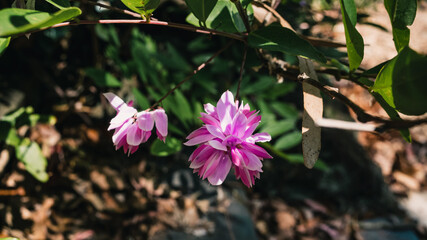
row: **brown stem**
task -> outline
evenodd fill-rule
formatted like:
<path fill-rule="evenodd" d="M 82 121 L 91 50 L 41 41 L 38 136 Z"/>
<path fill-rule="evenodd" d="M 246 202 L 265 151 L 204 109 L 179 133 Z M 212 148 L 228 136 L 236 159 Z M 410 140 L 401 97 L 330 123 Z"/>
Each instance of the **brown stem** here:
<path fill-rule="evenodd" d="M 149 108 L 152 110 L 157 106 L 167 97 L 177 89 L 184 83 L 187 81 L 197 73 L 201 70 L 215 58 L 229 47 L 234 43 L 234 41 L 230 41 L 229 43 L 213 55 L 206 61 L 197 67 L 193 72 L 180 82 L 174 87 L 170 90 L 161 98 Z"/>
<path fill-rule="evenodd" d="M 244 48 L 244 52 L 241 66 L 240 70 L 239 81 L 238 80 L 238 85 L 236 93 L 236 99 L 238 99 L 241 86 L 242 79 L 243 77 L 243 73 L 246 60 L 247 54 L 247 45 L 245 44 Z"/>
<path fill-rule="evenodd" d="M 48 29 L 61 27 L 68 26 L 82 25 L 101 24 L 140 24 L 155 25 L 164 26 L 181 29 L 194 32 L 205 34 L 222 36 L 241 41 L 246 42 L 245 36 L 231 33 L 228 33 L 211 29 L 206 29 L 189 25 L 169 22 L 153 20 L 149 21 L 143 20 L 116 19 L 108 19 L 106 20 L 93 20 L 95 21 L 87 20 L 80 20 L 76 22 L 65 22 L 53 25 L 53 26 L 36 30 L 35 30 L 28 33 L 32 33 L 42 31 Z M 23 33 L 18 35 L 19 36 L 27 33 Z"/>

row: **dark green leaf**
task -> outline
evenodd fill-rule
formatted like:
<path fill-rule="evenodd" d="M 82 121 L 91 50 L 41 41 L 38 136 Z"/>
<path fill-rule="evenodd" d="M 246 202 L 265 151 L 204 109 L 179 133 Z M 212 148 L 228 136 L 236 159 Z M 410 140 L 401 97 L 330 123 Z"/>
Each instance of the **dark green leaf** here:
<path fill-rule="evenodd" d="M 286 119 L 288 120 L 283 120 L 275 122 L 269 122 L 263 125 L 263 127 L 261 131 L 259 132 L 266 132 L 270 134 L 273 137 L 280 135 L 286 132 L 295 128 L 295 120 L 293 119 Z"/>
<path fill-rule="evenodd" d="M 63 9 L 71 7 L 69 0 L 47 0 L 45 1 L 60 9 Z"/>
<path fill-rule="evenodd" d="M 148 19 L 151 15 L 154 10 L 159 6 L 160 2 L 160 0 L 121 0 L 127 7 L 136 12 L 141 14 L 143 16 Z"/>
<path fill-rule="evenodd" d="M 296 33 L 289 29 L 278 26 L 268 26 L 255 31 L 250 33 L 248 37 L 248 44 L 255 48 L 260 48 L 269 50 L 273 51 L 277 51 L 289 54 L 302 56 L 322 62 L 326 62 L 325 57 L 308 42 L 305 40 L 299 37 Z"/>
<path fill-rule="evenodd" d="M 86 75 L 92 79 L 98 87 L 120 87 L 121 83 L 111 74 L 103 70 L 99 69 L 91 68 L 86 68 L 85 71 Z"/>
<path fill-rule="evenodd" d="M 401 120 L 401 119 L 399 115 L 396 111 L 395 109 L 394 109 L 385 101 L 381 95 L 375 92 L 372 92 L 372 94 L 375 98 L 377 102 L 381 105 L 386 112 L 390 119 L 395 120 Z M 399 129 L 400 133 L 405 140 L 410 143 L 411 141 L 411 136 L 408 128 L 403 128 L 405 129 Z"/>
<path fill-rule="evenodd" d="M 215 6 L 218 1 L 219 0 L 185 0 L 186 3 L 190 10 L 200 21 L 205 22 Z"/>
<path fill-rule="evenodd" d="M 8 46 L 10 42 L 11 37 L 2 38 L 4 37 L 0 38 L 0 57 L 2 54 Z"/>
<path fill-rule="evenodd" d="M 403 49 L 408 46 L 410 37 L 410 30 L 406 27 L 412 25 L 416 15 L 417 5 L 417 0 L 384 0 L 385 9 L 386 8 L 390 18 L 392 25 L 393 35 L 393 39 L 395 43 L 395 46 L 399 53 Z"/>
<path fill-rule="evenodd" d="M 156 139 L 151 146 L 150 151 L 151 155 L 163 157 L 168 156 L 180 151 L 182 147 L 182 143 L 178 140 L 177 139 L 172 137 L 168 137 L 166 140 L 166 144 L 159 140 L 157 139 Z"/>
<path fill-rule="evenodd" d="M 340 0 L 341 7 L 341 11 L 343 18 L 343 22 L 345 30 L 346 43 L 347 47 L 347 51 L 349 62 L 350 71 L 356 70 L 359 66 L 363 58 L 364 54 L 364 42 L 362 37 L 355 27 L 357 18 L 357 13 L 355 5 L 353 0 Z"/>
<path fill-rule="evenodd" d="M 230 0 L 219 0 L 215 6 L 209 16 L 205 22 L 207 28 L 219 30 L 227 32 L 233 32 L 231 33 L 240 32 L 244 32 L 247 30 L 244 26 L 243 20 L 241 19 L 236 7 Z M 190 14 L 186 19 L 186 21 L 195 26 L 200 26 L 200 22 L 198 18 L 194 14 Z M 249 19 L 253 19 L 253 12 L 248 11 Z"/>
<path fill-rule="evenodd" d="M 34 10 L 21 9 L 15 8 L 7 8 L 0 11 L 0 37 L 6 37 L 17 34 L 27 32 L 31 30 L 39 29 L 49 27 L 58 23 L 60 23 L 73 18 L 81 14 L 81 9 L 74 7 L 70 7 L 58 11 L 52 14 L 46 12 L 42 12 Z"/>
<path fill-rule="evenodd" d="M 16 152 L 16 156 L 19 160 L 23 162 L 25 166 L 27 171 L 31 174 L 38 180 L 42 182 L 46 182 L 49 178 L 46 172 L 47 160 L 43 155 L 38 144 L 34 142 L 32 142 L 28 139 L 25 139 L 20 145 L 15 147 Z"/>
<path fill-rule="evenodd" d="M 286 150 L 292 148 L 301 143 L 302 139 L 302 133 L 299 131 L 294 131 L 281 137 L 277 140 L 274 146 L 276 149 L 281 150 Z"/>
<path fill-rule="evenodd" d="M 132 88 L 132 92 L 135 98 L 136 104 L 142 109 L 148 109 L 150 106 L 148 101 L 146 97 L 136 88 Z"/>
<path fill-rule="evenodd" d="M 381 95 L 385 101 L 393 108 L 405 114 L 414 115 L 423 115 L 427 110 L 427 101 L 425 101 L 425 95 L 427 91 L 427 72 L 424 70 L 427 65 L 427 56 L 421 56 L 414 51 L 407 47 L 406 47 L 382 69 L 378 75 L 372 90 Z"/>
<path fill-rule="evenodd" d="M 7 138 L 12 128 L 12 124 L 10 122 L 6 121 L 0 121 L 0 142 L 5 141 Z"/>
<path fill-rule="evenodd" d="M 277 102 L 273 102 L 271 105 L 275 112 L 279 114 L 281 117 L 290 119 L 294 119 L 298 118 L 299 114 L 299 112 L 296 108 L 296 107 L 292 105 L 287 103 Z"/>

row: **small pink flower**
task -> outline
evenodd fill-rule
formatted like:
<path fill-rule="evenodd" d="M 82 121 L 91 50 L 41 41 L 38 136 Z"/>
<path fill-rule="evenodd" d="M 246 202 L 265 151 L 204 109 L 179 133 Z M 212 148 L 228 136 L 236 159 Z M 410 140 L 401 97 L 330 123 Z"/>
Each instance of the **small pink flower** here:
<path fill-rule="evenodd" d="M 221 185 L 233 166 L 237 179 L 241 179 L 246 186 L 251 187 L 255 182 L 255 177 L 259 178 L 262 171 L 262 164 L 261 160 L 265 158 L 273 158 L 262 148 L 255 144 L 257 142 L 266 142 L 271 140 L 271 136 L 267 133 L 261 133 L 253 134 L 261 119 L 256 111 L 250 111 L 249 104 L 239 106 L 238 102 L 234 102 L 234 96 L 230 91 L 226 91 L 218 102 L 216 107 L 209 103 L 204 105 L 205 113 L 201 113 L 201 120 L 205 123 L 202 127 L 194 131 L 187 137 L 188 141 L 184 144 L 188 146 L 200 145 L 192 154 L 189 159 L 191 163 L 190 167 L 203 179 L 207 178 L 212 185 Z"/>
<path fill-rule="evenodd" d="M 137 150 L 140 144 L 147 141 L 151 135 L 151 132 L 155 123 L 157 130 L 157 137 L 164 142 L 168 132 L 168 121 L 166 113 L 163 109 L 157 109 L 153 111 L 145 111 L 139 112 L 129 104 L 127 104 L 120 98 L 112 93 L 105 93 L 104 95 L 110 103 L 117 111 L 117 115 L 110 122 L 109 130 L 115 129 L 112 139 L 117 151 L 122 146 L 125 153 L 132 154 Z"/>

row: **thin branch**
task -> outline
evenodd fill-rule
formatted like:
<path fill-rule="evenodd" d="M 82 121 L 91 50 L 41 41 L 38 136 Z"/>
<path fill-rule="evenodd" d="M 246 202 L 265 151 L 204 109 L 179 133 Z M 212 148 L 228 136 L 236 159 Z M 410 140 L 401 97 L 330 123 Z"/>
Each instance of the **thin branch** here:
<path fill-rule="evenodd" d="M 132 11 L 126 10 L 119 8 L 107 5 L 97 2 L 95 2 L 87 0 L 70 0 L 72 1 L 81 2 L 87 4 L 94 5 L 92 6 L 97 6 L 108 9 L 112 11 L 113 11 L 129 15 L 137 18 L 141 18 L 141 15 L 137 13 Z"/>
<path fill-rule="evenodd" d="M 248 33 L 252 30 L 251 29 L 250 24 L 248 19 L 249 19 L 246 11 L 241 4 L 240 0 L 231 0 L 235 5 L 238 11 L 240 16 L 242 19 L 246 29 Z"/>
<path fill-rule="evenodd" d="M 149 108 L 153 110 L 156 106 L 157 106 L 167 97 L 192 77 L 201 70 L 215 58 L 224 51 L 231 46 L 234 42 L 235 41 L 230 41 L 229 43 L 213 55 L 206 61 L 197 67 L 193 72 L 180 82 L 174 87 L 170 90 L 161 98 Z"/>
<path fill-rule="evenodd" d="M 28 33 L 32 33 L 42 31 L 48 29 L 61 27 L 68 26 L 86 25 L 103 24 L 138 24 L 155 25 L 181 29 L 194 32 L 205 34 L 222 36 L 241 41 L 246 42 L 245 36 L 231 33 L 228 33 L 216 30 L 210 29 L 206 29 L 189 25 L 169 22 L 153 20 L 149 21 L 143 20 L 116 19 L 108 19 L 106 20 L 93 20 L 95 21 L 87 20 L 81 20 L 74 22 L 65 22 L 54 25 L 50 27 L 39 29 L 18 35 L 18 36 L 23 35 Z"/>
<path fill-rule="evenodd" d="M 247 54 L 247 44 L 245 44 L 244 48 L 244 52 L 241 66 L 240 71 L 239 79 L 238 84 L 236 95 L 236 97 L 234 98 L 238 99 L 241 86 L 242 79 L 243 77 L 244 67 L 246 62 Z"/>

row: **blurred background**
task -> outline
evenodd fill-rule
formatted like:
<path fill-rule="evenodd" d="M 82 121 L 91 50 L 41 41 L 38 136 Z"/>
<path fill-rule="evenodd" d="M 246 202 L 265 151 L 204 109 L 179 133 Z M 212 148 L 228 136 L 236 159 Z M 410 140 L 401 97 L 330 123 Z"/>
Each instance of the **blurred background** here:
<path fill-rule="evenodd" d="M 229 239 L 427 239 L 427 125 L 411 128 L 413 144 L 406 143 L 395 130 L 379 134 L 347 132 L 334 129 L 322 129 L 322 152 L 314 170 L 304 168 L 301 151 L 301 117 L 302 101 L 301 86 L 293 80 L 273 77 L 253 50 L 249 50 L 240 95 L 254 109 L 260 110 L 262 121 L 257 132 L 268 132 L 274 139 L 264 146 L 275 158 L 264 160 L 263 173 L 252 189 L 248 189 L 230 173 L 222 186 L 212 186 L 205 180 L 201 180 L 189 168 L 188 157 L 195 148 L 182 145 L 189 133 L 202 125 L 198 118 L 205 102 L 215 104 L 226 89 L 236 92 L 244 48 L 242 43 L 236 42 L 160 104 L 169 115 L 169 135 L 165 144 L 152 138 L 129 157 L 121 150 L 115 151 L 111 139 L 112 133 L 106 130 L 115 111 L 101 94 L 112 91 L 126 101 L 133 101 L 138 110 L 146 109 L 192 72 L 198 66 L 228 43 L 229 39 L 160 26 L 142 25 L 83 25 L 51 29 L 14 39 L 0 59 L 0 236 L 24 239 Z M 277 10 L 300 34 L 346 43 L 338 0 L 283 0 L 274 4 Z M 355 0 L 358 7 L 358 29 L 367 43 L 362 67 L 368 69 L 395 56 L 389 17 L 381 1 Z M 330 75 L 319 74 L 320 81 L 334 86 L 370 113 L 387 117 L 369 93 L 345 80 L 336 79 Z M 427 55 L 427 1 L 419 1 L 417 16 L 411 30 L 411 48 Z M 164 0 L 152 17 L 164 21 L 185 23 L 189 12 L 182 0 Z M 71 1 L 84 12 L 79 18 L 88 20 L 130 18 L 124 15 L 77 1 Z M 325 96 L 325 117 L 352 121 L 352 114 L 342 103 Z M 254 23 L 278 21 L 274 16 L 254 6 Z M 318 48 L 327 56 L 346 59 L 345 48 Z M 36 1 L 36 8 L 54 12 L 53 6 L 43 1 Z M 274 55 L 292 64 L 297 64 L 297 58 L 288 55 Z M 110 0 L 102 3 L 126 9 L 119 0 Z M 0 8 L 10 7 L 13 1 L 0 1 Z"/>

